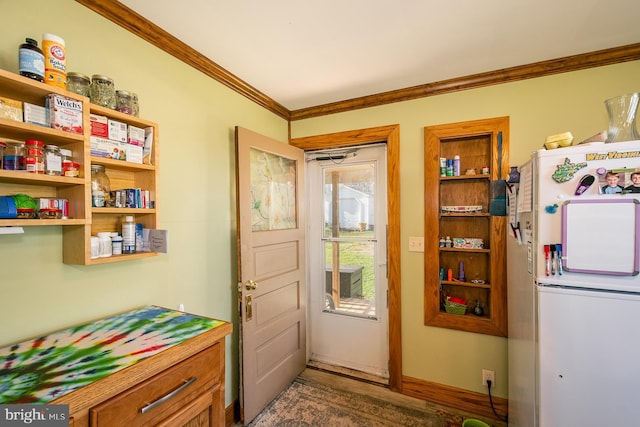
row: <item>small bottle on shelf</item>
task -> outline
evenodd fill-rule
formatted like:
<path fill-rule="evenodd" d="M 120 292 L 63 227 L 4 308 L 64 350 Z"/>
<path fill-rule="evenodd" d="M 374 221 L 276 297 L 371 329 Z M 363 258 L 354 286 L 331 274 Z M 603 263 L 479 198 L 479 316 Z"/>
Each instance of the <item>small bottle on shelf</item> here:
<path fill-rule="evenodd" d="M 453 175 L 456 176 L 460 176 L 461 174 L 460 161 L 460 157 L 459 155 L 455 155 L 454 157 L 453 164 Z"/>
<path fill-rule="evenodd" d="M 122 254 L 131 254 L 136 253 L 136 227 L 133 215 L 127 215 L 124 220 L 122 224 Z"/>

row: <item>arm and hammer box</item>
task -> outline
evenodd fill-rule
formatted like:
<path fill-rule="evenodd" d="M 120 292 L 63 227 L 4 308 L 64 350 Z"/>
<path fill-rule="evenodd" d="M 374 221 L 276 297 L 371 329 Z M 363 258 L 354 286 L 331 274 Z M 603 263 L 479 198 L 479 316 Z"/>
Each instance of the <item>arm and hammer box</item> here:
<path fill-rule="evenodd" d="M 47 118 L 47 112 L 46 108 L 28 103 L 25 101 L 23 105 L 24 109 L 24 122 L 38 125 L 48 127 L 49 125 Z"/>
<path fill-rule="evenodd" d="M 90 138 L 90 153 L 92 156 L 115 159 L 117 160 L 121 159 L 120 147 L 120 143 L 109 139 L 92 136 Z"/>
<path fill-rule="evenodd" d="M 90 125 L 91 135 L 94 136 L 104 138 L 108 138 L 108 120 L 106 116 L 103 116 L 94 114 L 90 114 Z"/>
<path fill-rule="evenodd" d="M 127 143 L 127 124 L 122 122 L 112 120 L 108 120 L 108 138 L 115 141 Z"/>
<path fill-rule="evenodd" d="M 81 134 L 83 133 L 83 102 L 57 94 L 49 94 L 46 99 L 46 108 L 48 112 L 49 126 L 55 129 Z"/>
<path fill-rule="evenodd" d="M 23 102 L 4 97 L 0 97 L 0 118 L 9 119 L 22 122 L 23 120 L 23 116 L 22 103 Z"/>
<path fill-rule="evenodd" d="M 128 125 L 128 143 L 137 146 L 144 147 L 145 141 L 145 130 L 131 125 Z"/>

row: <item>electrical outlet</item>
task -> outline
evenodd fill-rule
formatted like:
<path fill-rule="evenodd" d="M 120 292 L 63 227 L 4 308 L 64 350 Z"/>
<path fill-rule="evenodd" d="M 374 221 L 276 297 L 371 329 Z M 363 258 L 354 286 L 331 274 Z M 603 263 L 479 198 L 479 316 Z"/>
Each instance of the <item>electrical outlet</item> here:
<path fill-rule="evenodd" d="M 484 386 L 488 386 L 487 381 L 490 380 L 492 384 L 492 388 L 496 388 L 495 375 L 495 371 L 483 369 L 482 372 L 482 385 Z"/>

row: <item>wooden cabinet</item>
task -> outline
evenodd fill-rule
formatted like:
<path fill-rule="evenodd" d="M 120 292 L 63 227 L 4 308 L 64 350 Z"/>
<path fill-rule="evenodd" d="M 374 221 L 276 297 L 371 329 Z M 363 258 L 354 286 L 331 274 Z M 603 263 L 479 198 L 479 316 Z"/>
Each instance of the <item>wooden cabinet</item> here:
<path fill-rule="evenodd" d="M 69 214 L 67 219 L 51 220 L 27 219 L 0 219 L 0 226 L 21 226 L 25 227 L 63 225 L 63 263 L 89 265 L 143 258 L 156 255 L 150 251 L 104 258 L 91 259 L 90 237 L 101 231 L 119 231 L 121 222 L 125 215 L 134 215 L 136 223 L 142 223 L 144 228 L 156 228 L 158 221 L 158 155 L 159 131 L 156 123 L 95 105 L 89 103 L 89 99 L 46 84 L 35 81 L 0 69 L 0 96 L 44 107 L 46 95 L 53 93 L 72 98 L 83 103 L 83 134 L 78 134 L 17 121 L 0 117 L 0 140 L 23 141 L 27 139 L 36 139 L 71 150 L 74 161 L 80 164 L 80 177 L 52 176 L 0 169 L 0 195 L 25 194 L 35 198 L 42 197 L 68 199 Z M 150 165 L 90 156 L 90 112 L 143 129 L 153 128 L 153 141 Z M 152 208 L 91 208 L 91 163 L 104 165 L 111 182 L 111 189 L 138 188 L 149 190 L 151 200 L 155 203 Z"/>
<path fill-rule="evenodd" d="M 225 425 L 225 338 L 233 331 L 230 323 L 211 319 L 207 324 L 194 315 L 176 313 L 168 317 L 164 314 L 152 319 L 152 326 L 140 321 L 134 325 L 106 319 L 81 327 L 82 335 L 104 337 L 104 324 L 114 324 L 107 336 L 112 338 L 113 344 L 107 343 L 94 358 L 93 365 L 99 372 L 94 375 L 96 379 L 47 403 L 69 405 L 69 415 L 76 427 L 161 426 L 198 426 L 221 427 Z M 60 375 L 60 385 L 53 391 L 65 390 L 68 380 L 73 387 L 75 377 L 84 378 L 85 372 L 81 368 L 75 376 L 71 373 L 76 367 L 71 361 L 78 360 L 79 366 L 86 362 L 83 358 L 91 351 L 91 346 L 102 346 L 95 339 L 76 348 L 73 344 L 63 346 L 68 353 L 64 362 L 69 369 Z M 60 331 L 61 340 L 76 336 L 66 331 Z M 181 333 L 189 337 L 176 344 L 172 343 L 181 340 Z M 158 346 L 164 349 L 154 354 Z M 148 351 L 154 355 L 144 357 Z M 125 363 L 122 359 L 133 359 Z M 109 375 L 97 368 L 103 368 Z"/>
<path fill-rule="evenodd" d="M 220 414 L 218 407 L 221 375 L 220 366 L 224 366 L 224 353 L 218 350 L 219 343 L 214 345 L 164 371 L 93 407 L 89 411 L 90 427 L 124 425 L 130 426 L 145 425 L 184 425 L 196 418 L 202 421 L 202 425 L 212 426 Z"/>
<path fill-rule="evenodd" d="M 491 201 L 497 196 L 498 180 L 505 177 L 508 172 L 509 117 L 425 127 L 425 288 L 425 325 L 442 327 L 505 337 L 507 333 L 506 297 L 506 261 L 505 250 L 507 217 L 491 215 L 490 210 Z M 460 156 L 460 176 L 441 176 L 440 159 L 453 159 L 456 155 Z M 445 308 L 447 297 L 456 297 L 466 300 L 467 308 L 464 313 Z M 453 241 L 452 245 L 441 246 L 440 239 L 448 237 Z M 482 310 L 482 315 L 474 315 L 474 308 L 479 304 Z M 482 167 L 489 167 L 489 174 L 482 174 Z M 502 177 L 499 172 L 500 162 L 502 167 Z"/>

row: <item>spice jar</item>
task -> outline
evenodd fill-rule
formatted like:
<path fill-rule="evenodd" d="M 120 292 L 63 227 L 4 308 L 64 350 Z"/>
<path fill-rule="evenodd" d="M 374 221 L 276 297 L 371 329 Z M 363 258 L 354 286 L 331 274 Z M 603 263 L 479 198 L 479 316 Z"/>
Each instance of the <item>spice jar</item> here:
<path fill-rule="evenodd" d="M 91 179 L 92 201 L 92 207 L 105 207 L 110 197 L 110 182 L 109 177 L 105 174 L 105 169 L 103 165 L 91 165 Z"/>
<path fill-rule="evenodd" d="M 90 87 L 90 102 L 105 107 L 115 109 L 116 105 L 115 87 L 114 82 L 110 77 L 103 75 L 93 74 Z"/>
<path fill-rule="evenodd" d="M 45 170 L 44 155 L 44 142 L 37 140 L 25 140 L 25 159 L 24 157 L 25 170 L 28 172 L 40 174 L 44 174 Z"/>
<path fill-rule="evenodd" d="M 77 162 L 70 161 L 66 160 L 68 161 L 63 161 L 62 168 L 63 166 L 63 176 L 70 177 L 79 177 L 80 164 L 76 163 Z"/>
<path fill-rule="evenodd" d="M 83 74 L 75 72 L 68 72 L 67 75 L 66 87 L 67 91 L 69 91 L 86 97 L 90 97 L 90 91 L 91 79 L 87 76 Z"/>
<path fill-rule="evenodd" d="M 4 150 L 3 157 L 3 170 L 24 170 L 24 165 L 25 145 L 23 142 L 19 142 L 7 141 L 7 146 Z"/>
<path fill-rule="evenodd" d="M 116 90 L 116 110 L 123 113 L 131 115 L 133 111 L 133 99 L 129 91 L 122 90 Z"/>
<path fill-rule="evenodd" d="M 58 176 L 62 175 L 62 156 L 60 152 L 60 147 L 53 145 L 45 145 L 45 174 L 49 175 Z"/>

